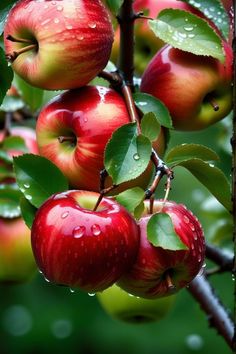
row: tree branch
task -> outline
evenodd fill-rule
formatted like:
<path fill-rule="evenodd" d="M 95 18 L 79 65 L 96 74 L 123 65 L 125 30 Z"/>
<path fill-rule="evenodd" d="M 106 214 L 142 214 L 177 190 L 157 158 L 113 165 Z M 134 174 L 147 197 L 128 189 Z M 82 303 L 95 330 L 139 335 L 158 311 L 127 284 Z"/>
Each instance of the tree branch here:
<path fill-rule="evenodd" d="M 188 290 L 192 295 L 199 303 L 203 311 L 207 314 L 210 327 L 214 327 L 218 332 L 225 340 L 232 350 L 233 348 L 234 324 L 227 311 L 222 304 L 219 299 L 214 292 L 210 284 L 205 277 L 206 276 L 198 276 L 189 284 Z"/>
<path fill-rule="evenodd" d="M 117 17 L 118 22 L 120 26 L 120 50 L 118 62 L 118 68 L 122 75 L 127 85 L 133 89 L 133 83 L 134 61 L 134 23 L 136 18 L 136 14 L 134 13 L 132 4 L 134 0 L 124 0 L 123 4 Z"/>
<path fill-rule="evenodd" d="M 224 250 L 222 250 L 212 245 L 208 244 L 206 246 L 206 257 L 210 260 L 217 264 L 219 267 L 219 271 L 217 272 L 222 271 L 222 272 L 226 271 L 232 271 L 234 262 L 234 257 L 228 253 L 224 252 Z"/>

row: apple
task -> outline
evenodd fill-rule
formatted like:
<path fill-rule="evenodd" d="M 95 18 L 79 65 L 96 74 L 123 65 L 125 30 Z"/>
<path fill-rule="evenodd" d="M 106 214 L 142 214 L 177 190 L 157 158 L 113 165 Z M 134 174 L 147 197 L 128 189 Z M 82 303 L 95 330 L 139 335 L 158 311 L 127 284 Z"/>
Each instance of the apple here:
<path fill-rule="evenodd" d="M 33 255 L 31 247 L 30 234 L 30 230 L 25 224 L 22 218 L 16 218 L 12 219 L 0 218 L 0 283 L 3 284 L 20 283 L 28 281 L 32 278 L 36 271 L 36 264 Z"/>
<path fill-rule="evenodd" d="M 4 42 L 6 57 L 10 61 L 15 72 L 31 85 L 44 89 L 52 90 L 73 88 L 77 88 L 85 85 L 97 75 L 106 65 L 110 55 L 113 39 L 113 31 L 108 12 L 103 4 L 98 0 L 57 0 L 53 1 L 43 0 L 38 1 L 24 0 L 19 0 L 9 13 L 4 29 Z"/>
<path fill-rule="evenodd" d="M 135 221 L 125 208 L 110 198 L 103 198 L 95 212 L 94 210 L 99 194 L 94 192 L 75 190 L 70 190 L 66 192 L 57 194 L 49 198 L 38 210 L 32 226 L 31 235 L 32 247 L 36 262 L 46 279 L 54 283 L 76 288 L 92 293 L 106 289 L 118 280 L 122 274 L 130 268 L 137 255 L 139 244 L 139 229 Z"/>
<path fill-rule="evenodd" d="M 162 298 L 154 299 L 151 300 L 138 297 L 129 294 L 115 284 L 104 291 L 96 294 L 98 300 L 103 309 L 113 318 L 122 321 L 129 323 L 138 324 L 148 323 L 150 322 L 159 321 L 165 317 L 168 313 L 172 307 L 175 299 L 174 295 Z"/>
<path fill-rule="evenodd" d="M 138 222 L 140 229 L 140 246 L 138 255 L 135 262 L 128 272 L 124 274 L 117 283 L 124 290 L 133 295 L 151 299 L 170 295 L 182 288 L 187 286 L 199 272 L 202 267 L 204 260 L 205 244 L 203 232 L 200 223 L 192 213 L 184 206 L 171 201 L 164 202 L 159 200 L 155 200 L 154 205 L 154 212 L 168 214 L 172 221 L 175 231 L 179 238 L 187 247 L 187 249 L 175 251 L 166 249 L 160 247 L 156 247 L 150 243 L 147 237 L 147 225 L 151 216 L 148 212 L 149 201 L 146 201 L 146 208 L 144 214 Z"/>
<path fill-rule="evenodd" d="M 135 23 L 135 54 L 134 58 L 135 70 L 138 74 L 142 74 L 146 67 L 149 62 L 159 49 L 164 46 L 165 43 L 159 38 L 158 38 L 150 28 L 147 19 L 137 19 Z M 178 0 L 135 0 L 133 4 L 134 10 L 137 13 L 148 10 L 148 17 L 155 19 L 161 11 L 167 8 L 178 9 L 188 11 L 197 15 L 203 16 L 200 12 L 188 4 Z M 117 61 L 119 52 L 119 40 L 120 32 L 119 34 L 119 27 L 115 32 L 115 36 L 113 45 L 112 50 L 111 59 L 114 63 Z"/>
<path fill-rule="evenodd" d="M 113 132 L 121 126 L 130 122 L 129 114 L 127 110 L 125 102 L 122 96 L 112 89 L 99 86 L 87 86 L 76 90 L 68 91 L 58 96 L 48 103 L 41 111 L 36 124 L 36 132 L 39 149 L 40 154 L 50 160 L 57 165 L 68 179 L 72 187 L 87 190 L 99 191 L 100 177 L 99 173 L 104 167 L 104 149 Z M 150 166 L 141 177 L 134 181 L 134 184 L 146 187 L 150 179 L 152 170 Z M 164 132 L 162 131 L 154 146 L 160 155 L 164 152 L 165 144 Z"/>
<path fill-rule="evenodd" d="M 224 64 L 210 57 L 199 56 L 174 48 L 169 45 L 164 46 L 153 58 L 147 67 L 142 77 L 140 89 L 141 91 L 152 95 L 161 100 L 168 108 L 172 117 L 174 127 L 179 130 L 199 130 L 207 127 L 225 117 L 232 110 L 232 70 L 233 54 L 231 46 L 224 41 L 224 47 L 226 58 Z"/>

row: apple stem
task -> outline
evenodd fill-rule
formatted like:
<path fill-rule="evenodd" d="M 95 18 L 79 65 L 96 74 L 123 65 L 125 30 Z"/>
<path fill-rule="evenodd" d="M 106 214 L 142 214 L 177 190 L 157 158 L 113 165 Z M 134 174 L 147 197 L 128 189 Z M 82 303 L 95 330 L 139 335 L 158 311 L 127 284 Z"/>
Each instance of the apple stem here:
<path fill-rule="evenodd" d="M 29 39 L 17 38 L 13 37 L 12 35 L 8 35 L 6 38 L 6 39 L 11 41 L 14 42 L 21 43 L 36 44 L 32 42 L 33 41 Z"/>
<path fill-rule="evenodd" d="M 17 51 L 13 51 L 13 53 L 6 54 L 6 57 L 7 61 L 11 62 L 15 62 L 13 61 L 21 54 L 29 51 L 33 49 L 37 49 L 37 44 L 32 44 L 28 46 L 22 48 Z"/>
<path fill-rule="evenodd" d="M 59 136 L 58 139 L 59 142 L 62 143 L 66 142 L 70 142 L 74 144 L 76 144 L 76 138 L 73 136 Z"/>
<path fill-rule="evenodd" d="M 214 98 L 211 98 L 209 102 L 210 104 L 213 108 L 216 113 L 220 108 L 218 104 L 215 100 Z"/>
<path fill-rule="evenodd" d="M 175 292 L 176 287 L 175 286 L 172 281 L 171 277 L 168 271 L 167 271 L 165 275 L 165 279 L 168 290 L 168 292 Z"/>

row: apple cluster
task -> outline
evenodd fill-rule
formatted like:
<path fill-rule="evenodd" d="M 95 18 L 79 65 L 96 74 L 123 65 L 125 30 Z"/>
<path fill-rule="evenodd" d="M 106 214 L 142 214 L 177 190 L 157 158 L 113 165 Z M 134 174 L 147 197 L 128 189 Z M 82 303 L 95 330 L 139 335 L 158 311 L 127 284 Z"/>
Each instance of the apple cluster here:
<path fill-rule="evenodd" d="M 106 296 L 113 296 L 118 291 L 130 305 L 129 316 L 117 309 L 123 319 L 129 317 L 128 321 L 145 320 L 147 313 L 141 311 L 136 317 L 131 314 L 134 298 L 155 299 L 168 297 L 189 284 L 203 267 L 205 248 L 204 234 L 199 221 L 184 205 L 165 200 L 144 201 L 142 215 L 138 220 L 112 196 L 101 198 L 101 172 L 104 168 L 104 152 L 115 131 L 130 122 L 130 114 L 125 100 L 120 91 L 110 88 L 89 84 L 106 66 L 111 55 L 114 34 L 109 12 L 100 0 L 34 0 L 19 0 L 9 13 L 4 30 L 4 42 L 6 55 L 16 73 L 31 85 L 46 90 L 66 90 L 51 100 L 41 109 L 36 124 L 36 138 L 26 129 L 16 128 L 11 130 L 11 135 L 22 136 L 28 146 L 28 151 L 43 156 L 57 166 L 69 182 L 69 190 L 53 194 L 37 210 L 31 230 L 31 246 L 37 266 L 47 280 L 57 284 L 80 289 L 89 293 L 98 293 L 101 304 Z M 225 117 L 232 109 L 232 92 L 231 88 L 233 55 L 231 44 L 224 40 L 225 63 L 209 57 L 198 56 L 179 50 L 156 39 L 144 21 L 135 27 L 137 39 L 137 73 L 142 74 L 140 90 L 161 100 L 170 111 L 175 129 L 184 130 L 200 130 Z M 201 13 L 184 2 L 171 0 L 166 1 L 136 0 L 133 5 L 136 12 L 150 8 L 149 16 L 154 17 L 163 9 L 170 7 L 186 10 L 203 17 Z M 29 230 L 23 231 L 23 219 L 8 221 L 0 220 L 0 228 L 4 237 L 12 236 L 12 245 L 21 227 L 29 250 Z M 136 187 L 147 188 L 153 174 L 151 162 L 142 174 L 132 181 L 121 183 L 116 190 L 117 194 L 129 188 Z M 160 158 L 164 154 L 166 146 L 165 130 L 162 126 L 152 146 Z M 138 65 L 141 55 L 138 51 L 142 35 L 148 40 L 140 45 L 149 53 L 148 61 Z M 10 248 L 8 244 L 6 250 L 0 247 L 0 259 L 4 259 Z M 116 57 L 118 31 L 116 32 L 112 58 Z M 105 189 L 112 185 L 112 178 L 107 176 Z M 164 223 L 166 228 L 164 232 L 160 231 L 159 223 Z M 19 258 L 17 247 L 15 246 L 17 270 Z M 19 152 L 13 151 L 9 155 L 17 156 Z M 14 179 L 1 182 L 15 183 Z M 11 272 L 11 266 L 6 262 L 6 266 Z M 159 312 L 160 319 L 165 312 Z"/>

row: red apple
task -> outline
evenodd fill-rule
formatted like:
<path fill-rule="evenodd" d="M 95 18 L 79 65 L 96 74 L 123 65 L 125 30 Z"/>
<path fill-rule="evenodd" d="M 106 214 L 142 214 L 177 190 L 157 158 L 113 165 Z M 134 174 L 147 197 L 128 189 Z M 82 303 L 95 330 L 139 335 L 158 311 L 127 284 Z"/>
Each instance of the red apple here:
<path fill-rule="evenodd" d="M 98 300 L 104 310 L 113 318 L 122 321 L 135 324 L 140 324 L 152 322 L 159 321 L 165 317 L 169 312 L 173 304 L 175 299 L 174 295 L 163 298 L 153 299 L 150 300 L 137 297 L 127 293 L 116 285 L 113 285 L 104 291 L 96 294 Z"/>
<path fill-rule="evenodd" d="M 141 91 L 152 95 L 161 100 L 168 108 L 172 117 L 175 128 L 181 130 L 198 130 L 207 127 L 225 117 L 232 110 L 232 71 L 233 53 L 230 45 L 224 42 L 224 48 L 226 56 L 225 63 L 223 64 L 217 60 L 210 57 L 199 56 L 179 50 L 167 45 L 158 52 L 149 64 L 143 75 L 141 85 Z"/>
<path fill-rule="evenodd" d="M 134 219 L 126 210 L 126 209 L 113 200 L 108 198 L 103 198 L 97 210 L 93 210 L 100 194 L 94 192 L 70 190 L 64 193 L 54 195 L 47 200 L 39 209 L 36 215 L 32 228 L 32 247 L 35 258 L 39 268 L 47 279 L 55 283 L 69 286 L 73 288 L 77 287 L 88 292 L 93 292 L 101 291 L 108 287 L 118 280 L 123 273 L 128 270 L 136 258 L 139 245 L 139 229 Z"/>
<path fill-rule="evenodd" d="M 4 30 L 4 41 L 6 56 L 12 62 L 12 66 L 15 72 L 32 85 L 45 89 L 61 89 L 76 88 L 85 85 L 97 75 L 106 65 L 110 55 L 113 38 L 113 31 L 110 19 L 107 11 L 103 4 L 98 0 L 58 0 L 52 1 L 44 0 L 38 1 L 24 0 L 20 0 L 11 10 L 7 19 Z"/>
<path fill-rule="evenodd" d="M 123 98 L 115 91 L 111 89 L 103 87 L 98 87 L 88 86 L 77 90 L 69 91 L 58 96 L 51 101 L 41 112 L 38 118 L 36 128 L 37 140 L 39 148 L 40 154 L 49 159 L 56 165 L 57 165 L 68 179 L 72 187 L 82 189 L 97 191 L 99 190 L 99 173 L 104 167 L 104 149 L 113 132 L 122 125 L 130 122 L 129 115 Z M 149 181 L 151 173 L 150 166 L 140 178 L 133 183 L 145 187 Z M 161 155 L 165 146 L 163 130 L 159 138 L 154 146 Z"/>
<path fill-rule="evenodd" d="M 25 282 L 31 279 L 35 273 L 36 269 L 36 264 L 32 252 L 30 238 L 30 230 L 25 224 L 22 218 L 18 218 L 10 219 L 0 218 L 0 283 L 6 283 L 4 284 L 14 283 L 18 283 Z"/>
<path fill-rule="evenodd" d="M 179 238 L 187 247 L 187 249 L 175 251 L 166 249 L 160 247 L 156 247 L 150 243 L 147 237 L 147 225 L 151 215 L 144 215 L 139 221 L 141 241 L 138 256 L 135 262 L 130 270 L 120 278 L 117 284 L 128 293 L 145 298 L 155 298 L 169 295 L 175 291 L 187 286 L 199 272 L 203 264 L 204 260 L 205 243 L 202 229 L 196 217 L 184 206 L 171 201 L 166 202 L 164 205 L 162 201 L 155 200 L 154 205 L 154 212 L 159 213 L 159 212 L 168 214 L 172 220 L 175 231 Z M 145 213 L 148 213 L 148 203 L 147 201 Z"/>

